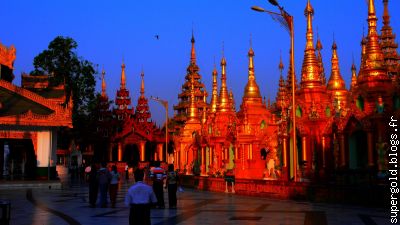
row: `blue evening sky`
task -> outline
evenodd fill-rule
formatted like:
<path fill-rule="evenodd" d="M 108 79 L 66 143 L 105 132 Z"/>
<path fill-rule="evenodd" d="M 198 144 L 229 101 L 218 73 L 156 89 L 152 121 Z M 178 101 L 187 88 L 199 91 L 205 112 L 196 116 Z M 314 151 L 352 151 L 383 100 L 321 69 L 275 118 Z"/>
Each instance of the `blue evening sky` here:
<path fill-rule="evenodd" d="M 140 73 L 144 67 L 145 76 L 146 96 L 158 96 L 170 102 L 170 117 L 174 114 L 171 106 L 177 104 L 178 98 L 190 58 L 191 38 L 192 28 L 195 36 L 197 60 L 202 78 L 208 92 L 211 93 L 211 75 L 215 61 L 220 75 L 220 62 L 222 55 L 222 42 L 227 62 L 227 85 L 233 91 L 237 109 L 240 105 L 247 78 L 249 40 L 251 34 L 253 48 L 255 52 L 255 65 L 256 79 L 264 96 L 274 101 L 278 86 L 279 72 L 278 68 L 280 51 L 285 65 L 284 74 L 286 79 L 289 57 L 289 36 L 285 30 L 266 13 L 258 13 L 249 9 L 254 5 L 261 6 L 268 10 L 277 11 L 267 0 L 129 0 L 96 0 L 52 0 L 25 1 L 19 0 L 7 0 L 2 3 L 2 29 L 0 29 L 0 42 L 7 46 L 14 44 L 17 50 L 17 58 L 14 65 L 16 78 L 13 83 L 20 85 L 20 73 L 33 70 L 33 58 L 47 47 L 50 41 L 59 35 L 72 37 L 78 44 L 78 55 L 99 65 L 98 72 L 103 66 L 106 72 L 107 91 L 110 98 L 114 99 L 120 83 L 121 62 L 123 57 L 126 65 L 127 83 L 135 108 L 139 97 Z M 331 47 L 334 36 L 338 46 L 339 62 L 342 75 L 348 88 L 351 74 L 350 70 L 353 56 L 358 70 L 360 63 L 360 43 L 364 26 L 367 34 L 367 0 L 310 0 L 315 10 L 313 26 L 316 41 L 317 28 L 324 48 L 322 52 L 326 74 L 329 79 L 331 66 Z M 280 4 L 295 18 L 295 54 L 296 74 L 299 82 L 305 44 L 306 20 L 304 13 L 307 0 L 281 0 Z M 396 35 L 400 35 L 400 0 L 389 0 L 391 24 Z M 163 124 L 165 112 L 161 105 L 150 100 L 150 105 L 153 118 L 158 124 Z M 378 18 L 378 33 L 382 25 L 383 4 L 381 0 L 374 0 Z M 96 90 L 100 91 L 100 74 Z M 154 35 L 159 35 L 158 41 Z"/>

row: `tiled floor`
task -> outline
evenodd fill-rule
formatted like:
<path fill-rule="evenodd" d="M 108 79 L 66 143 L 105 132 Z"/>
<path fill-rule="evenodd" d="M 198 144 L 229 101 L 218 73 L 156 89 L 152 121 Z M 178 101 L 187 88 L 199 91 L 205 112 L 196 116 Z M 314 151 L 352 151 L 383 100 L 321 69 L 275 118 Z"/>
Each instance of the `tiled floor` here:
<path fill-rule="evenodd" d="M 163 225 L 177 224 L 200 225 L 222 225 L 226 224 L 239 225 L 327 225 L 378 225 L 389 224 L 388 212 L 383 209 L 379 209 L 327 204 L 314 204 L 310 203 L 239 196 L 230 194 L 203 192 L 191 190 L 186 190 L 182 193 L 178 193 L 178 209 L 155 209 L 151 211 L 152 224 Z M 90 208 L 88 202 L 88 186 L 84 183 L 76 182 L 64 189 L 0 190 L 0 199 L 10 199 L 12 206 L 10 224 L 15 225 L 95 225 L 128 224 L 128 209 L 123 202 L 126 191 L 130 184 L 122 181 L 118 195 L 117 208 Z M 168 205 L 167 195 L 165 193 L 166 205 Z"/>

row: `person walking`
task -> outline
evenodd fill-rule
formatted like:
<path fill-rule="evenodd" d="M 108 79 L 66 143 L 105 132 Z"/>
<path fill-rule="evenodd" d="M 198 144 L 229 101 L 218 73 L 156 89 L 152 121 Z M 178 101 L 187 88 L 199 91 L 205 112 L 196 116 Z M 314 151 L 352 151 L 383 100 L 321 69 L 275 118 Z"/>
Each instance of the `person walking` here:
<path fill-rule="evenodd" d="M 174 170 L 174 166 L 173 164 L 169 164 L 168 166 L 167 179 L 166 184 L 167 182 L 168 194 L 168 198 L 169 208 L 174 209 L 177 207 L 177 199 L 176 195 L 178 184 L 178 176 L 176 172 Z"/>
<path fill-rule="evenodd" d="M 156 162 L 155 167 L 151 170 L 151 174 L 150 176 L 153 182 L 153 189 L 157 198 L 157 208 L 162 209 L 166 208 L 165 207 L 164 198 L 164 192 L 163 188 L 164 184 L 164 180 L 166 179 L 166 175 L 164 169 L 160 167 L 160 162 Z"/>
<path fill-rule="evenodd" d="M 130 207 L 129 221 L 129 225 L 151 225 L 150 212 L 151 206 L 157 202 L 157 199 L 153 191 L 152 187 L 144 183 L 143 182 L 144 172 L 140 169 L 136 169 L 134 173 L 135 184 L 130 187 L 127 192 L 125 198 L 125 202 L 126 206 Z"/>
<path fill-rule="evenodd" d="M 109 172 L 108 168 L 105 167 L 107 166 L 106 162 L 102 162 L 101 165 L 101 167 L 98 172 L 98 178 L 100 194 L 100 207 L 104 208 L 107 207 L 107 194 L 108 188 L 111 178 L 110 172 Z"/>
<path fill-rule="evenodd" d="M 96 204 L 98 193 L 99 186 L 97 176 L 97 169 L 95 164 L 92 164 L 90 168 L 90 170 L 88 174 L 89 190 L 89 199 L 90 207 L 94 208 L 96 205 Z"/>
<path fill-rule="evenodd" d="M 128 163 L 126 163 L 125 168 L 125 179 L 128 183 L 129 179 L 129 168 Z"/>
<path fill-rule="evenodd" d="M 109 193 L 110 197 L 111 205 L 112 208 L 115 208 L 117 192 L 118 188 L 118 184 L 120 179 L 120 174 L 118 173 L 116 165 L 114 165 L 112 166 L 112 170 L 110 173 L 111 177 L 109 189 Z"/>

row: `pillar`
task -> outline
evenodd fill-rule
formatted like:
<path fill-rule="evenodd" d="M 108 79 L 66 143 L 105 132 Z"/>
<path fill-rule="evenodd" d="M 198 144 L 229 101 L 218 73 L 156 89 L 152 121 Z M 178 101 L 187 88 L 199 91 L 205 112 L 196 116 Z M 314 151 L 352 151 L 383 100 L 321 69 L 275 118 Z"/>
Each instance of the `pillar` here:
<path fill-rule="evenodd" d="M 253 147 L 252 143 L 249 144 L 248 159 L 251 160 L 253 159 Z"/>
<path fill-rule="evenodd" d="M 368 131 L 367 134 L 368 154 L 368 165 L 369 167 L 373 167 L 374 166 L 373 153 L 373 135 L 371 131 Z"/>
<path fill-rule="evenodd" d="M 142 141 L 139 143 L 140 153 L 140 161 L 145 161 L 145 143 L 146 142 Z"/>
<path fill-rule="evenodd" d="M 205 148 L 203 145 L 201 148 L 201 168 L 200 166 L 201 170 L 201 175 L 204 176 L 206 175 L 206 153 Z"/>
<path fill-rule="evenodd" d="M 163 143 L 158 143 L 157 146 L 156 157 L 155 155 L 154 159 L 159 161 L 163 161 L 163 153 L 162 155 L 163 149 Z"/>
<path fill-rule="evenodd" d="M 307 138 L 308 137 L 304 136 L 302 138 L 302 161 L 307 161 Z M 307 162 L 308 164 L 311 162 Z"/>
<path fill-rule="evenodd" d="M 340 145 L 340 164 L 343 168 L 346 164 L 345 149 L 345 139 L 344 134 L 340 134 L 340 139 L 339 137 Z"/>
<path fill-rule="evenodd" d="M 122 161 L 122 143 L 119 142 L 118 145 L 118 156 L 117 161 Z"/>
<path fill-rule="evenodd" d="M 322 168 L 325 168 L 326 166 L 326 140 L 324 136 L 322 136 Z"/>
<path fill-rule="evenodd" d="M 234 155 L 235 153 L 234 158 L 236 160 L 240 159 L 239 158 L 238 155 L 239 157 L 238 153 L 239 154 L 238 150 L 238 146 L 235 145 L 235 148 Z"/>
<path fill-rule="evenodd" d="M 282 161 L 283 161 L 282 163 L 283 167 L 287 167 L 287 149 L 288 151 L 287 146 L 287 141 L 286 137 L 283 137 L 282 143 L 283 141 L 282 157 Z"/>

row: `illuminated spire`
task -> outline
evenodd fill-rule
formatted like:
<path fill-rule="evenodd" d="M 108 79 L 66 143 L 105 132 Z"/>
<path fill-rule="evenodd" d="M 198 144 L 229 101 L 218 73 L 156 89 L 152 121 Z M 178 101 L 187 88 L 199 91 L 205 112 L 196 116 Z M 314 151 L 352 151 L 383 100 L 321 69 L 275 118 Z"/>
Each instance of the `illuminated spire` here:
<path fill-rule="evenodd" d="M 121 79 L 120 88 L 121 90 L 126 89 L 126 82 L 125 69 L 125 65 L 123 60 L 121 67 L 122 71 L 121 72 Z"/>
<path fill-rule="evenodd" d="M 196 64 L 196 60 L 195 45 L 195 41 L 193 31 L 192 29 L 192 36 L 191 41 L 192 45 L 191 50 L 191 58 L 190 60 L 191 64 Z"/>
<path fill-rule="evenodd" d="M 213 79 L 212 88 L 211 106 L 211 112 L 214 113 L 217 111 L 218 99 L 218 94 L 217 77 L 217 70 L 215 65 L 214 63 L 214 68 L 212 74 Z"/>
<path fill-rule="evenodd" d="M 236 110 L 235 102 L 234 99 L 232 90 L 230 90 L 229 93 L 229 101 L 233 112 L 237 111 Z"/>
<path fill-rule="evenodd" d="M 313 41 L 312 18 L 314 14 L 314 10 L 311 5 L 310 0 L 308 0 L 306 8 L 304 12 L 307 19 L 306 45 L 302 68 L 301 87 L 304 88 L 313 88 L 321 85 L 321 79 L 319 75 L 320 70 L 318 64 L 316 57 L 315 52 Z"/>
<path fill-rule="evenodd" d="M 285 80 L 284 82 L 282 71 L 283 73 L 284 66 L 282 62 L 282 57 L 280 57 L 279 69 L 280 71 L 279 87 L 276 99 L 277 104 L 278 108 L 282 110 L 284 108 L 286 108 L 288 99 L 287 98 L 288 94 L 287 89 L 285 86 Z"/>
<path fill-rule="evenodd" d="M 144 82 L 144 72 L 142 69 L 141 76 L 141 83 L 140 92 L 141 96 L 144 96 L 145 89 Z"/>
<path fill-rule="evenodd" d="M 205 103 L 202 111 L 202 121 L 201 119 L 202 124 L 205 124 L 207 120 L 207 108 L 205 107 L 207 103 L 206 99 L 206 95 L 203 95 L 203 102 Z"/>
<path fill-rule="evenodd" d="M 331 70 L 331 75 L 327 85 L 327 89 L 330 90 L 345 90 L 345 83 L 341 75 L 339 66 L 339 62 L 337 52 L 337 46 L 335 41 L 334 40 L 332 47 Z"/>
<path fill-rule="evenodd" d="M 101 95 L 102 97 L 106 97 L 107 96 L 106 91 L 106 87 L 105 76 L 105 72 L 103 67 L 102 72 L 102 90 Z"/>
<path fill-rule="evenodd" d="M 384 25 L 381 29 L 380 43 L 384 56 L 385 65 L 386 65 L 389 74 L 393 79 L 395 74 L 399 74 L 399 73 L 396 68 L 399 63 L 400 65 L 400 57 L 398 53 L 397 52 L 398 45 L 395 41 L 395 34 L 393 34 L 393 31 L 391 26 L 390 25 L 390 17 L 388 7 L 388 0 L 383 0 L 384 5 L 383 22 Z"/>
<path fill-rule="evenodd" d="M 354 58 L 353 61 L 351 69 L 352 74 L 351 79 L 350 91 L 354 90 L 356 88 L 357 84 L 357 76 L 356 67 L 354 63 Z"/>
<path fill-rule="evenodd" d="M 223 56 L 221 62 L 221 68 L 222 72 L 221 73 L 221 85 L 220 89 L 218 106 L 217 111 L 223 112 L 230 111 L 229 98 L 229 96 L 226 83 L 226 61 L 224 55 Z"/>
<path fill-rule="evenodd" d="M 375 11 L 374 0 L 369 0 L 368 11 L 368 30 L 367 43 L 365 49 L 365 54 L 362 60 L 362 64 L 358 78 L 358 84 L 366 82 L 368 83 L 373 80 L 371 79 L 386 80 L 389 78 L 386 71 L 384 67 L 384 57 L 378 41 L 379 37 L 377 33 L 376 27 L 377 19 Z"/>
<path fill-rule="evenodd" d="M 317 41 L 316 45 L 317 55 L 317 59 L 319 67 L 319 73 L 321 80 L 321 82 L 324 86 L 326 83 L 326 79 L 324 69 L 322 57 L 321 51 L 323 48 L 322 44 L 319 37 L 318 30 L 317 33 Z"/>
<path fill-rule="evenodd" d="M 190 99 L 190 103 L 189 112 L 188 121 L 193 122 L 198 122 L 198 116 L 197 112 L 198 110 L 196 106 L 195 98 L 194 85 L 194 78 L 192 75 L 191 82 L 191 86 Z"/>
<path fill-rule="evenodd" d="M 243 98 L 259 98 L 261 99 L 260 91 L 258 86 L 256 82 L 254 70 L 254 62 L 253 58 L 254 56 L 254 52 L 251 46 L 248 52 L 249 61 L 248 68 L 248 81 L 245 87 L 244 94 Z"/>

